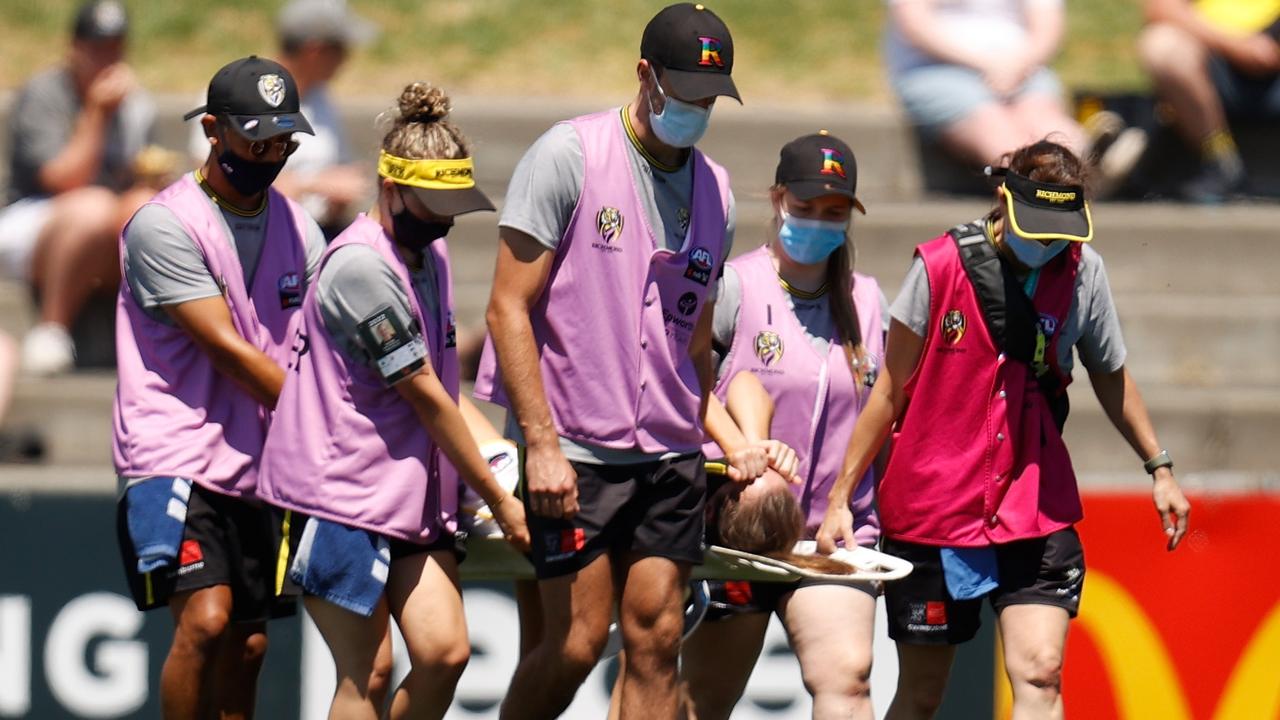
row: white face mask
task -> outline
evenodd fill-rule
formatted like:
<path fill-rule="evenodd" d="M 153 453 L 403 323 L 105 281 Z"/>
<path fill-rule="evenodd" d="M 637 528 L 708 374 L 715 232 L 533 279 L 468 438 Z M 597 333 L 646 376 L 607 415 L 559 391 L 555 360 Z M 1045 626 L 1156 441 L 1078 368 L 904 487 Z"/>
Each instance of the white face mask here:
<path fill-rule="evenodd" d="M 670 97 L 662 89 L 651 66 L 650 73 L 655 87 L 664 101 L 664 107 L 662 113 L 655 113 L 650 99 L 650 125 L 656 137 L 666 145 L 677 148 L 691 148 L 703 135 L 708 128 L 711 108 L 706 108 Z"/>
<path fill-rule="evenodd" d="M 1025 238 L 1008 228 L 1005 233 L 1004 239 L 1017 259 L 1029 268 L 1035 269 L 1044 266 L 1066 248 L 1069 241 L 1062 239 L 1055 240 L 1047 244 L 1038 241 Z"/>

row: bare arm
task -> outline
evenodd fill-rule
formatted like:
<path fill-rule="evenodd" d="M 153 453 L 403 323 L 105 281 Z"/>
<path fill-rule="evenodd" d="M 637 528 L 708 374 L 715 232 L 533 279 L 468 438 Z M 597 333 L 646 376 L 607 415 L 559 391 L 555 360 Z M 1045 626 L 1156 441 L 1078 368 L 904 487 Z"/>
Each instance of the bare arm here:
<path fill-rule="evenodd" d="M 886 347 L 884 367 L 856 423 L 840 474 L 828 496 L 829 501 L 827 513 L 817 535 L 820 551 L 830 553 L 836 549 L 835 541 L 842 538 L 846 547 L 854 547 L 856 543 L 849 505 L 850 496 L 887 439 L 894 423 L 901 416 L 905 403 L 904 384 L 917 367 L 925 340 L 895 319 L 891 324 Z"/>
<path fill-rule="evenodd" d="M 167 313 L 189 335 L 208 357 L 217 371 L 235 382 L 265 407 L 273 409 L 284 381 L 284 370 L 269 357 L 242 337 L 234 327 L 229 307 L 222 296 L 215 296 L 164 306 Z"/>
<path fill-rule="evenodd" d="M 715 301 L 709 298 L 703 307 L 693 332 L 688 351 L 695 368 L 700 386 L 700 396 L 699 417 L 706 417 L 709 398 L 716 382 L 714 363 L 712 357 L 713 321 Z"/>
<path fill-rule="evenodd" d="M 465 395 L 459 395 L 458 406 L 470 433 L 477 445 L 492 441 L 504 439 L 502 435 L 472 401 Z"/>
<path fill-rule="evenodd" d="M 542 380 L 538 354 L 529 313 L 548 282 L 555 254 L 527 234 L 502 226 L 495 274 L 486 319 L 514 417 L 524 437 L 527 448 L 525 475 L 531 509 L 536 513 L 550 517 L 572 517 L 578 510 L 576 474 L 560 449 L 558 433 L 553 421 Z"/>
<path fill-rule="evenodd" d="M 103 70 L 92 82 L 87 90 L 83 105 L 76 119 L 72 134 L 61 151 L 41 166 L 38 176 L 39 185 L 49 194 L 56 194 L 82 187 L 94 181 L 98 174 L 105 150 L 106 133 L 113 113 L 136 84 L 131 69 L 121 63 Z"/>
<path fill-rule="evenodd" d="M 726 393 L 726 404 L 728 413 L 742 432 L 747 442 L 764 448 L 766 464 L 792 483 L 802 483 L 804 479 L 798 474 L 799 462 L 796 452 L 784 442 L 771 438 L 775 402 L 757 376 L 749 371 L 738 372 L 730 381 Z"/>
<path fill-rule="evenodd" d="M 1090 380 L 1096 396 L 1110 420 L 1144 463 L 1162 451 L 1138 387 L 1124 366 L 1111 373 L 1090 373 Z M 1159 468 L 1153 475 L 1153 498 L 1168 540 L 1168 550 L 1174 550 L 1186 533 L 1190 507 L 1170 468 Z"/>
<path fill-rule="evenodd" d="M 413 375 L 394 386 L 399 395 L 410 403 L 420 421 L 436 444 L 458 471 L 465 483 L 478 493 L 494 514 L 507 539 L 521 549 L 528 549 L 529 539 L 522 506 L 516 502 L 507 502 L 509 495 L 494 478 L 485 459 L 481 456 L 462 412 L 431 367 L 427 365 Z"/>

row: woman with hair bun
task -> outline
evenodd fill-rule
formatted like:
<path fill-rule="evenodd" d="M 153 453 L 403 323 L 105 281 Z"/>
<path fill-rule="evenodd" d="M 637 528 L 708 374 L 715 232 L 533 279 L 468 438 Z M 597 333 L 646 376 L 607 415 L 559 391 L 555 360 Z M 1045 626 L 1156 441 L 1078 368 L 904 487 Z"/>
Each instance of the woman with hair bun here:
<path fill-rule="evenodd" d="M 523 509 L 495 480 L 476 446 L 460 408 L 449 258 L 444 240 L 457 215 L 494 208 L 473 181 L 473 164 L 465 137 L 447 118 L 450 102 L 443 90 L 419 81 L 406 87 L 378 158 L 378 203 L 333 241 L 301 306 L 304 318 L 265 449 L 260 494 L 282 510 L 291 537 L 278 565 L 303 592 L 308 610 L 334 656 L 339 682 L 330 712 L 332 718 L 376 718 L 381 715 L 370 679 L 390 614 L 403 632 L 412 667 L 391 698 L 390 717 L 441 718 L 470 654 L 456 567 L 462 555 L 456 544 L 459 475 L 489 505 L 506 538 L 522 551 L 529 545 Z M 277 577 L 277 592 L 285 592 L 285 578 Z"/>
<path fill-rule="evenodd" d="M 1090 243 L 1094 236 L 1082 162 L 1063 145 L 1043 140 L 1018 149 L 990 174 L 999 183 L 992 212 L 920 246 L 893 307 L 883 370 L 860 417 L 817 537 L 820 551 L 830 552 L 841 538 L 851 543 L 855 530 L 847 499 L 892 429 L 894 442 L 877 493 L 883 552 L 912 561 L 913 574 L 885 587 L 890 637 L 897 641 L 900 671 L 897 692 L 887 718 L 931 718 L 942 698 L 956 646 L 975 637 L 984 596 L 998 616 L 1005 667 L 1013 690 L 1013 718 L 1062 718 L 1061 669 L 1069 618 L 1078 612 L 1085 574 L 1084 554 L 1074 526 L 1083 516 L 1075 475 L 1062 435 L 1075 348 L 1107 416 L 1139 456 L 1153 480 L 1153 497 L 1169 551 L 1185 536 L 1189 505 L 1171 471 L 1172 461 L 1158 441 L 1140 394 L 1125 366 L 1126 351 L 1102 260 Z"/>

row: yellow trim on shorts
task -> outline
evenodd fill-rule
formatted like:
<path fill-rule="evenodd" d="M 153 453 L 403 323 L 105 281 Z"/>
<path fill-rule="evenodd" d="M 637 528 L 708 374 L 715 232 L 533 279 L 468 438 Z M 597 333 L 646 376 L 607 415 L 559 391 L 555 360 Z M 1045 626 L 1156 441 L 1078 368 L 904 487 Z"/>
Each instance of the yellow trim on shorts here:
<path fill-rule="evenodd" d="M 282 595 L 284 582 L 288 567 L 290 551 L 290 536 L 291 510 L 285 510 L 282 525 L 282 538 L 278 556 L 275 586 L 275 595 L 278 597 Z"/>
<path fill-rule="evenodd" d="M 723 461 L 706 460 L 704 465 L 706 473 L 710 475 L 716 475 L 723 476 L 728 475 L 728 464 Z"/>
<path fill-rule="evenodd" d="M 145 593 L 145 600 L 147 605 L 150 606 L 155 603 L 154 589 L 152 579 L 152 573 L 149 571 L 144 573 Z"/>

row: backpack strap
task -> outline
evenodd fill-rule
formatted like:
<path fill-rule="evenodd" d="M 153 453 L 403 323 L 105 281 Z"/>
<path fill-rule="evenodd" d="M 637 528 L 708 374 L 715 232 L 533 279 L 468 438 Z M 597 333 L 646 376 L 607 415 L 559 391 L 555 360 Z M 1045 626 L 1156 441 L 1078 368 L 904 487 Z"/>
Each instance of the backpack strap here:
<path fill-rule="evenodd" d="M 1049 405 L 1056 424 L 1062 431 L 1069 411 L 1069 400 L 1060 377 L 1047 364 L 1044 357 L 1049 341 L 1038 321 L 1038 313 L 1009 266 L 988 238 L 981 223 L 968 223 L 953 227 L 947 233 L 955 242 L 962 264 L 982 308 L 985 322 L 995 344 L 1009 357 L 1025 364 L 1034 375 Z"/>

